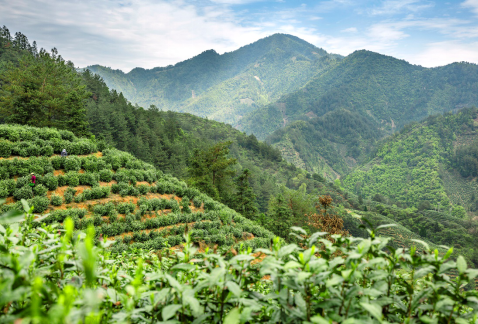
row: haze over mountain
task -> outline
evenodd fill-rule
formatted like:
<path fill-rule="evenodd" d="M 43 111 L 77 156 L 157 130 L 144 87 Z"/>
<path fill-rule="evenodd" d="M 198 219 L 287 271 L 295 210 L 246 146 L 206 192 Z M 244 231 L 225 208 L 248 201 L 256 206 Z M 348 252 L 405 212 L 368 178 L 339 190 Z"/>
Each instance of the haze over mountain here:
<path fill-rule="evenodd" d="M 259 107 L 275 101 L 281 96 L 299 89 L 313 77 L 325 71 L 341 59 L 340 55 L 332 55 L 294 36 L 281 34 L 275 34 L 234 51 L 220 55 L 213 50 L 206 51 L 188 60 L 178 63 L 174 66 L 160 67 L 149 70 L 137 68 L 128 73 L 96 65 L 87 67 L 89 70 L 102 76 L 108 86 L 122 92 L 132 102 L 144 107 L 154 105 L 161 109 L 192 113 L 196 115 L 235 124 L 245 114 Z"/>
<path fill-rule="evenodd" d="M 478 65 L 463 62 L 435 68 L 426 68 L 387 56 L 365 50 L 357 51 L 345 58 L 327 52 L 291 35 L 275 34 L 232 52 L 221 55 L 212 50 L 172 66 L 147 70 L 137 68 L 128 73 L 99 66 L 88 67 L 91 71 L 100 74 L 109 86 L 123 92 L 128 99 L 143 106 L 154 105 L 162 109 L 185 112 L 229 123 L 240 130 L 253 134 L 260 139 L 266 139 L 280 149 L 286 159 L 305 169 L 333 178 L 346 174 L 369 153 L 376 141 L 400 129 L 409 122 L 419 120 L 429 115 L 478 105 Z"/>

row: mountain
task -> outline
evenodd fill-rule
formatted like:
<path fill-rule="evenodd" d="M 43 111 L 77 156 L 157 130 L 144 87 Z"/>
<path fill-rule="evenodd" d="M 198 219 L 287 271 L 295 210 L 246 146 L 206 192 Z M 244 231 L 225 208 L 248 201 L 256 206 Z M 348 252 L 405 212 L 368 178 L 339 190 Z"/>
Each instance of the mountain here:
<path fill-rule="evenodd" d="M 455 114 L 449 113 L 442 115 L 431 116 L 421 123 L 414 123 L 406 126 L 399 132 L 388 138 L 380 144 L 369 160 L 344 178 L 343 182 L 346 188 L 366 197 L 373 197 L 377 195 L 383 195 L 403 204 L 417 207 L 431 205 L 435 209 L 442 209 L 465 217 L 463 206 L 470 212 L 474 212 L 478 210 L 477 202 L 475 193 L 478 188 L 476 177 L 478 173 L 478 109 L 472 108 L 463 110 Z"/>
<path fill-rule="evenodd" d="M 478 65 L 461 62 L 437 68 L 426 68 L 409 64 L 405 61 L 367 51 L 357 51 L 347 57 L 324 73 L 317 76 L 301 89 L 291 94 L 283 96 L 276 102 L 251 112 L 239 121 L 237 128 L 246 132 L 255 134 L 259 139 L 267 139 L 282 150 L 289 161 L 295 161 L 310 171 L 328 170 L 326 174 L 338 176 L 345 174 L 371 150 L 375 141 L 400 129 L 409 122 L 419 120 L 431 114 L 455 111 L 464 107 L 478 105 Z M 333 152 L 335 160 L 321 154 L 325 152 Z M 344 115 L 349 116 L 344 123 Z"/>
<path fill-rule="evenodd" d="M 233 124 L 238 122 L 243 115 L 259 107 L 275 101 L 281 96 L 299 89 L 317 74 L 323 73 L 340 60 L 341 56 L 330 54 L 294 36 L 282 34 L 275 34 L 234 51 L 220 55 L 213 50 L 206 51 L 190 59 L 171 66 L 150 69 L 136 68 L 127 73 L 97 65 L 87 67 L 91 72 L 99 74 L 109 87 L 123 93 L 130 101 L 144 107 L 154 105 L 161 109 L 192 113 L 199 116 L 226 122 Z"/>

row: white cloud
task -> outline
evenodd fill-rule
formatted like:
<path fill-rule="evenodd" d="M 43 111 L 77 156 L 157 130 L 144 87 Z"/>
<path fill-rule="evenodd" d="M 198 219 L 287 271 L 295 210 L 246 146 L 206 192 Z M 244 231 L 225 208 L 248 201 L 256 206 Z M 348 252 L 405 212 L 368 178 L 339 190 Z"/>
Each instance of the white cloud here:
<path fill-rule="evenodd" d="M 59 51 L 66 59 L 70 59 L 78 66 L 84 66 L 96 63 L 126 70 L 139 66 L 149 68 L 171 64 L 190 58 L 205 50 L 215 48 L 218 52 L 231 51 L 268 35 L 256 27 L 243 27 L 233 13 L 225 6 L 196 7 L 180 1 L 131 0 L 122 4 L 111 0 L 56 1 L 42 0 L 0 0 L 0 21 L 12 31 L 20 31 L 29 37 L 30 41 L 37 40 L 39 46 L 47 48 L 57 47 Z"/>
<path fill-rule="evenodd" d="M 341 30 L 341 32 L 346 33 L 357 33 L 358 31 L 356 27 L 352 27 L 348 28 Z"/>
<path fill-rule="evenodd" d="M 375 15 L 391 15 L 399 13 L 405 11 L 410 11 L 414 12 L 428 8 L 433 7 L 433 3 L 428 2 L 426 3 L 420 3 L 423 1 L 417 0 L 387 0 L 379 7 L 373 8 L 369 10 L 370 14 Z"/>
<path fill-rule="evenodd" d="M 461 6 L 466 8 L 470 8 L 473 13 L 478 14 L 478 0 L 465 0 L 461 5 Z"/>
<path fill-rule="evenodd" d="M 428 44 L 425 50 L 418 54 L 410 56 L 409 58 L 414 64 L 418 64 L 427 67 L 441 66 L 455 62 L 463 61 L 477 63 L 478 53 L 478 42 L 468 43 L 464 43 L 456 41 L 444 41 L 442 42 L 436 42 Z"/>

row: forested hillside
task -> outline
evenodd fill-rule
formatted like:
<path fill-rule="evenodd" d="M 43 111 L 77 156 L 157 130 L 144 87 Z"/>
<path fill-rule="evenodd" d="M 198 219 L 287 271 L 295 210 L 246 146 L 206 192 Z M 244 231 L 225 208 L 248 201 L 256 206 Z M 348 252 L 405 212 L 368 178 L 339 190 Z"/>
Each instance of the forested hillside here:
<path fill-rule="evenodd" d="M 411 65 L 404 61 L 366 51 L 359 51 L 350 55 L 327 72 L 313 79 L 302 89 L 292 94 L 284 96 L 275 103 L 259 109 L 244 117 L 238 124 L 239 129 L 256 135 L 259 139 L 266 138 L 283 152 L 285 158 L 299 166 L 332 178 L 348 173 L 358 162 L 362 162 L 373 147 L 376 141 L 400 129 L 409 122 L 416 121 L 430 115 L 477 105 L 478 66 L 466 63 L 456 63 L 442 67 L 429 69 Z"/>
<path fill-rule="evenodd" d="M 234 124 L 245 114 L 259 107 L 274 101 L 282 95 L 292 92 L 300 88 L 316 75 L 324 72 L 336 63 L 341 57 L 337 55 L 329 55 L 325 51 L 291 35 L 275 34 L 234 51 L 220 55 L 213 50 L 208 50 L 188 60 L 170 66 L 151 69 L 136 68 L 128 73 L 99 66 L 88 66 L 89 70 L 100 75 L 109 87 L 123 93 L 130 101 L 144 107 L 154 105 L 160 109 L 192 113 L 199 116 Z"/>
<path fill-rule="evenodd" d="M 370 161 L 360 167 L 344 178 L 344 183 L 347 189 L 355 191 L 359 195 L 371 197 L 377 194 L 389 197 L 394 200 L 410 206 L 417 206 L 431 204 L 435 210 L 441 209 L 462 218 L 467 218 L 464 207 L 470 212 L 476 212 L 476 167 L 477 109 L 463 109 L 456 114 L 449 113 L 429 117 L 423 122 L 408 125 L 398 133 L 388 138 L 380 145 Z"/>
<path fill-rule="evenodd" d="M 478 104 L 478 65 L 468 63 L 456 63 L 436 68 L 428 68 L 412 65 L 403 60 L 363 50 L 349 55 L 327 72 L 314 78 L 301 90 L 281 98 L 275 103 L 260 109 L 243 118 L 239 125 L 239 129 L 255 134 L 261 140 L 277 129 L 295 120 L 308 120 L 338 109 L 346 109 L 368 118 L 375 123 L 377 129 L 381 129 L 389 133 L 399 129 L 409 122 L 419 120 L 429 115 L 448 111 Z"/>

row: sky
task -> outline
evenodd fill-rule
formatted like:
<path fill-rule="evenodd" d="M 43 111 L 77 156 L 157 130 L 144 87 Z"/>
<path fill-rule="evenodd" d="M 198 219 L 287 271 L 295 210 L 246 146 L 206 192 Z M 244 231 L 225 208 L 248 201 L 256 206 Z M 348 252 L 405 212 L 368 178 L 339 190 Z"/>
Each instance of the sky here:
<path fill-rule="evenodd" d="M 437 1 L 419 0 L 330 0 L 320 1 L 272 0 L 67 0 L 0 0 L 0 25 L 6 25 L 12 34 L 19 31 L 26 35 L 31 43 L 34 39 L 40 47 L 48 49 L 55 47 L 64 58 L 73 61 L 78 68 L 98 64 L 127 72 L 136 67 L 150 68 L 174 64 L 197 55 L 206 50 L 213 49 L 220 53 L 229 52 L 275 33 L 283 33 L 295 35 L 331 53 L 347 55 L 357 50 L 364 49 L 406 60 L 411 63 L 428 67 L 440 66 L 459 61 L 478 63 L 478 0 Z"/>

